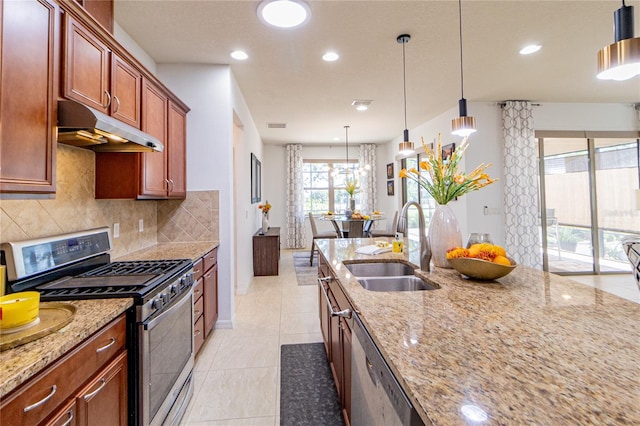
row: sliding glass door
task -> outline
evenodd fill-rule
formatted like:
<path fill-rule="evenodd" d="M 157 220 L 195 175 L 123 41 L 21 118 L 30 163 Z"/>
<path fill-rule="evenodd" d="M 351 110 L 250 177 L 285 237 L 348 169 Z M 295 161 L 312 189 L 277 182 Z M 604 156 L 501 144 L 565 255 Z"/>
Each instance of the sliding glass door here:
<path fill-rule="evenodd" d="M 547 137 L 539 139 L 540 170 L 541 206 L 545 214 L 541 216 L 541 228 L 544 269 L 551 272 L 569 274 L 625 272 L 631 270 L 620 243 L 626 238 L 640 235 L 640 219 L 636 204 L 636 194 L 639 182 L 638 163 L 638 140 L 621 138 L 566 138 Z"/>

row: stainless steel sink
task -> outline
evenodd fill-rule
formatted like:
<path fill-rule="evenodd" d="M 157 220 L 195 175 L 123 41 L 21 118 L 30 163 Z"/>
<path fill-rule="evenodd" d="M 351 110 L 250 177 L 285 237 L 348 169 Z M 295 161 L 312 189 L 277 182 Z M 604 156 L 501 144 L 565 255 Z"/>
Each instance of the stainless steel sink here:
<path fill-rule="evenodd" d="M 417 277 L 412 275 L 412 276 L 379 277 L 360 278 L 358 281 L 365 289 L 372 291 L 411 291 L 434 290 L 438 288 L 429 284 Z"/>
<path fill-rule="evenodd" d="M 377 262 L 373 263 L 360 263 L 346 264 L 345 267 L 356 277 L 392 277 L 414 275 L 414 268 L 403 263 L 391 262 Z"/>

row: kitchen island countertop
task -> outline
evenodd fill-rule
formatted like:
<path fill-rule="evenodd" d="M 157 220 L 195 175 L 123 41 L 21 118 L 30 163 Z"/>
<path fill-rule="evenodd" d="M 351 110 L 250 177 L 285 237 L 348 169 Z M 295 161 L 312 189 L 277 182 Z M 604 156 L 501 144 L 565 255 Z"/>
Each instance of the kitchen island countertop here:
<path fill-rule="evenodd" d="M 342 262 L 386 259 L 417 264 L 417 243 L 405 241 L 405 253 L 371 256 L 354 253 L 359 246 L 373 244 L 373 239 L 334 239 L 315 241 L 381 352 L 425 423 L 438 425 L 483 424 L 640 424 L 640 305 L 560 276 L 520 266 L 507 276 L 491 283 L 463 279 L 455 270 L 435 268 L 423 277 L 441 288 L 430 291 L 398 292 L 374 292 L 366 290 L 349 273 Z"/>
<path fill-rule="evenodd" d="M 131 307 L 133 302 L 132 299 L 104 299 L 55 302 L 75 305 L 76 311 L 72 321 L 64 327 L 48 335 L 33 341 L 6 351 L 0 352 L 0 399 L 4 396 L 65 354 Z"/>

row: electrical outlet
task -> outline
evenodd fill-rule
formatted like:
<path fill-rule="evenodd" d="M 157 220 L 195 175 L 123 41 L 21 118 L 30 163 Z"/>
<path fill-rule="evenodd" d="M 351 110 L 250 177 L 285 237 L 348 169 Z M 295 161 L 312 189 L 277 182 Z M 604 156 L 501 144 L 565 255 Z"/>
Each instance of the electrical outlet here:
<path fill-rule="evenodd" d="M 138 232 L 140 232 L 140 233 L 144 231 L 144 223 L 143 219 L 139 219 L 138 226 Z"/>
<path fill-rule="evenodd" d="M 119 238 L 120 231 L 119 227 L 119 223 L 114 223 L 113 228 L 113 237 L 115 238 Z"/>

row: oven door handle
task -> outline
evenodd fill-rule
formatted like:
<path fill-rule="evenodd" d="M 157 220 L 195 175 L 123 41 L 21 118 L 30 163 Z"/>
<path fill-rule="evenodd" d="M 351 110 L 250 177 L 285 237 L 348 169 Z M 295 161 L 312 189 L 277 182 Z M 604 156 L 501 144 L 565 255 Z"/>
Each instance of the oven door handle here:
<path fill-rule="evenodd" d="M 193 286 L 189 291 L 180 296 L 181 298 L 176 301 L 174 305 L 169 308 L 165 310 L 158 316 L 151 320 L 147 322 L 143 323 L 144 330 L 148 330 L 154 328 L 157 323 L 163 320 L 163 318 L 171 314 L 175 310 L 180 308 L 186 303 L 192 303 Z"/>

